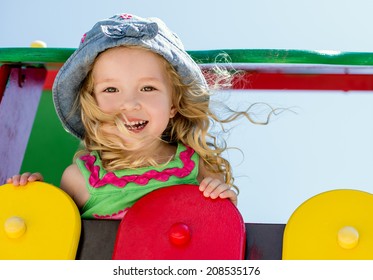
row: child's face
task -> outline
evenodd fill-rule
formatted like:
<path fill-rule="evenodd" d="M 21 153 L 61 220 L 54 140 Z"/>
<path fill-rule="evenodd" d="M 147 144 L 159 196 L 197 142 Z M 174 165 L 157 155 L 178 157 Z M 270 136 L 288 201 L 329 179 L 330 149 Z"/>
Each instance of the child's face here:
<path fill-rule="evenodd" d="M 119 134 L 119 131 L 111 131 L 121 137 L 125 142 L 129 143 L 137 139 L 147 137 L 154 139 L 160 137 L 163 132 L 166 128 L 170 118 L 175 117 L 176 111 L 171 101 L 172 90 L 172 86 L 167 74 L 164 62 L 161 57 L 149 51 L 141 49 L 125 48 L 120 47 L 107 50 L 99 56 L 93 68 L 92 72 L 94 83 L 94 95 L 100 109 L 106 113 L 121 113 L 123 117 L 123 121 L 130 134 L 128 135 Z"/>

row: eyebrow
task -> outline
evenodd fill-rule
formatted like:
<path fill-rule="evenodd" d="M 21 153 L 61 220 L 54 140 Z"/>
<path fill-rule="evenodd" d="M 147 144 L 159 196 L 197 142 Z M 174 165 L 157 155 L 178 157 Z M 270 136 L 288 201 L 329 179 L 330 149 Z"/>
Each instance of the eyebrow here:
<path fill-rule="evenodd" d="M 114 82 L 116 81 L 116 79 L 109 78 L 106 78 L 102 79 L 94 79 L 94 83 L 96 84 L 97 83 L 109 82 L 107 83 Z"/>
<path fill-rule="evenodd" d="M 152 77 L 144 77 L 138 80 L 141 82 L 144 81 L 151 81 L 158 82 L 162 82 L 162 80 L 158 78 Z"/>
<path fill-rule="evenodd" d="M 138 83 L 142 83 L 146 84 L 147 83 L 166 84 L 168 81 L 166 80 L 162 77 L 156 77 L 144 76 L 138 80 Z M 94 79 L 93 82 L 93 86 L 95 87 L 102 84 L 107 84 L 120 82 L 119 81 L 117 78 L 113 79 L 115 78 L 105 77 L 107 78 L 99 79 Z"/>

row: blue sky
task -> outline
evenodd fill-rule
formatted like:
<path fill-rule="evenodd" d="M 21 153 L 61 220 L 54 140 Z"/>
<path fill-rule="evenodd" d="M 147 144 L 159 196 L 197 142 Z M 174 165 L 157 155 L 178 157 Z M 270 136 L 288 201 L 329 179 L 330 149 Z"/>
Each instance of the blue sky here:
<path fill-rule="evenodd" d="M 43 40 L 51 47 L 76 47 L 82 34 L 87 30 L 98 20 L 122 12 L 134 13 L 145 17 L 154 16 L 162 18 L 182 39 L 188 50 L 234 48 L 278 48 L 322 50 L 326 49 L 350 51 L 373 51 L 373 40 L 371 39 L 373 20 L 371 13 L 373 9 L 373 2 L 369 0 L 315 0 L 311 1 L 283 0 L 233 0 L 229 1 L 215 0 L 194 0 L 184 1 L 162 0 L 67 0 L 63 1 L 29 0 L 4 1 L 1 5 L 2 15 L 0 19 L 1 32 L 0 41 L 0 47 L 11 47 L 28 46 L 34 40 Z"/>
<path fill-rule="evenodd" d="M 213 0 L 192 0 L 186 1 L 164 0 L 71 0 L 59 1 L 27 0 L 2 1 L 0 23 L 0 47 L 28 47 L 33 40 L 44 40 L 49 47 L 77 47 L 81 37 L 98 20 L 120 12 L 133 13 L 144 17 L 155 16 L 162 19 L 181 37 L 187 50 L 226 49 L 283 49 L 328 50 L 363 52 L 373 52 L 372 28 L 373 24 L 373 0 L 315 0 L 311 1 L 283 0 L 233 0 L 229 1 Z M 371 126 L 373 97 L 372 93 L 284 92 L 251 91 L 231 93 L 229 100 L 233 105 L 265 102 L 274 106 L 299 108 L 298 114 L 284 113 L 267 126 L 255 126 L 242 122 L 238 122 L 229 139 L 229 144 L 240 147 L 245 154 L 229 154 L 240 190 L 239 208 L 246 222 L 274 222 L 285 223 L 297 206 L 310 197 L 326 190 L 338 188 L 349 188 L 373 191 L 373 130 Z"/>

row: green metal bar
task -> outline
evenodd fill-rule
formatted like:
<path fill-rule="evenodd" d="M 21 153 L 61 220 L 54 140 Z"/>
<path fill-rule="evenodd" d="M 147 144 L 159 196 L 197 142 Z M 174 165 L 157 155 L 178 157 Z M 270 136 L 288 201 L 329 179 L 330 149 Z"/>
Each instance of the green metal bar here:
<path fill-rule="evenodd" d="M 219 62 L 219 56 L 224 53 L 229 56 L 229 61 L 233 63 L 266 63 L 313 64 L 345 65 L 358 66 L 373 66 L 373 53 L 361 52 L 345 52 L 323 51 L 295 50 L 261 49 L 224 49 L 220 50 L 188 51 L 188 53 L 199 63 L 213 64 Z M 0 64 L 9 63 L 56 63 L 61 64 L 65 62 L 75 49 L 71 48 L 0 48 Z"/>
<path fill-rule="evenodd" d="M 363 66 L 373 66 L 373 53 L 365 53 L 339 52 L 294 50 L 257 49 L 236 49 L 234 50 L 218 50 L 196 51 L 189 51 L 189 54 L 199 63 L 212 63 L 219 62 L 218 57 L 223 53 L 227 54 L 232 63 L 272 63 L 277 64 L 277 63 L 300 64 L 321 64 L 340 65 Z"/>
<path fill-rule="evenodd" d="M 0 63 L 36 63 L 34 64 L 43 63 L 64 63 L 73 52 L 76 49 L 66 48 L 0 48 Z"/>

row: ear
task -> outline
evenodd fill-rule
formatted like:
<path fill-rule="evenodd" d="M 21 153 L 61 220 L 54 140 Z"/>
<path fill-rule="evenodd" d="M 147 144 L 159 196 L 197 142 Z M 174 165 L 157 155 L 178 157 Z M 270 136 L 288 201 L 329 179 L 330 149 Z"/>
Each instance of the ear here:
<path fill-rule="evenodd" d="M 172 105 L 170 111 L 170 118 L 172 118 L 176 115 L 177 111 L 174 105 Z"/>

